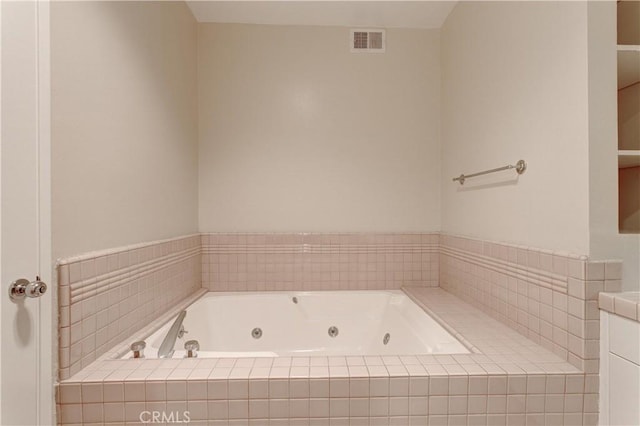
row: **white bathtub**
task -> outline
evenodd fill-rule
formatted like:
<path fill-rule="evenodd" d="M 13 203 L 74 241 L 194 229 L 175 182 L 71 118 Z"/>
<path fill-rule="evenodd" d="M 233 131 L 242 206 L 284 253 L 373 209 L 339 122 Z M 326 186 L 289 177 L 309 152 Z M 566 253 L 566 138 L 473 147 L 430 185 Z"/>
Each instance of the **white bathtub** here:
<path fill-rule="evenodd" d="M 176 340 L 174 358 L 185 357 L 184 344 L 186 340 L 198 340 L 200 347 L 197 357 L 249 357 L 363 355 L 453 354 L 470 353 L 465 347 L 400 290 L 384 291 L 253 292 L 209 292 L 188 307 L 183 326 L 188 333 Z M 175 317 L 146 339 L 147 346 L 144 353 L 146 358 L 156 358 L 161 344 Z M 251 332 L 256 328 L 261 328 L 262 336 L 256 339 Z M 328 331 L 330 327 L 337 327 L 338 335 L 331 337 Z M 388 342 L 384 344 L 385 334 L 389 335 Z M 125 357 L 133 356 L 130 351 Z"/>

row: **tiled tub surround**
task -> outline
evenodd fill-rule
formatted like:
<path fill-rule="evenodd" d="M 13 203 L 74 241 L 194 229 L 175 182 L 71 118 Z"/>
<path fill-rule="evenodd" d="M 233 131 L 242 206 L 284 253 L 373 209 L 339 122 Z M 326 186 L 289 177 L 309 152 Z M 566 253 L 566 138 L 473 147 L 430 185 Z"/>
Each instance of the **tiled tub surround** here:
<path fill-rule="evenodd" d="M 103 359 L 95 362 L 73 377 L 62 382 L 57 391 L 59 423 L 65 424 L 140 423 L 140 413 L 157 411 L 182 415 L 187 410 L 193 423 L 215 425 L 271 424 L 311 425 L 348 424 L 494 425 L 543 424 L 568 425 L 597 423 L 597 382 L 551 352 L 456 297 L 440 289 L 414 288 L 406 291 L 419 303 L 449 327 L 454 328 L 478 353 L 466 355 L 415 355 L 380 357 L 329 357 L 159 360 Z M 144 421 L 151 414 L 143 414 Z"/>
<path fill-rule="evenodd" d="M 468 302 L 543 346 L 588 374 L 598 374 L 599 344 L 599 324 L 598 293 L 604 291 L 620 292 L 622 266 L 620 261 L 590 261 L 586 257 L 446 235 L 442 235 L 440 247 L 440 287 Z"/>
<path fill-rule="evenodd" d="M 428 419 L 434 424 L 518 423 L 593 424 L 597 423 L 598 361 L 598 292 L 620 290 L 621 262 L 595 262 L 577 256 L 440 234 L 323 234 L 204 234 L 66 259 L 60 263 L 60 351 L 62 384 L 60 420 L 66 423 L 101 418 L 106 422 L 116 422 L 143 406 L 153 408 L 192 407 L 195 415 L 238 424 L 263 424 L 268 417 L 275 424 L 286 424 L 290 414 L 292 424 L 363 423 L 422 423 Z M 137 329 L 149 333 L 160 325 L 151 317 L 171 314 L 186 303 L 185 295 L 197 296 L 203 289 L 243 291 L 268 290 L 376 289 L 401 287 L 420 298 L 422 306 L 444 320 L 443 325 L 475 352 L 462 358 L 406 355 L 380 358 L 336 357 L 303 358 L 142 361 L 110 359 L 124 352 Z M 455 394 L 459 375 L 468 379 L 467 393 Z M 507 390 L 492 394 L 490 383 L 507 382 Z M 487 379 L 487 394 L 477 393 L 472 383 L 483 382 Z M 439 285 L 484 312 L 478 311 L 451 294 L 431 287 Z M 263 388 L 247 394 L 232 389 L 246 386 Z M 376 393 L 376 386 L 386 386 L 386 396 Z M 344 396 L 345 379 L 349 385 L 349 396 Z M 127 395 L 112 390 L 131 388 Z M 190 388 L 188 404 L 182 390 Z M 88 389 L 82 399 L 79 384 Z M 336 388 L 330 395 L 318 389 Z M 121 345 L 104 354 L 117 341 Z M 281 390 L 264 393 L 264 387 Z M 145 298 L 133 298 L 145 290 Z M 439 394 L 447 382 L 447 394 Z"/>
<path fill-rule="evenodd" d="M 178 302 L 201 288 L 201 247 L 200 234 L 173 239 L 90 253 L 81 256 L 63 259 L 58 262 L 59 344 L 59 379 L 65 379 L 80 371 L 117 344 L 129 337 L 170 309 L 174 308 Z"/>
<path fill-rule="evenodd" d="M 303 234 L 202 234 L 203 253 L 202 258 L 202 286 L 212 291 L 316 290 L 351 290 L 398 289 L 404 286 L 418 286 L 437 287 L 439 276 L 439 234 Z"/>

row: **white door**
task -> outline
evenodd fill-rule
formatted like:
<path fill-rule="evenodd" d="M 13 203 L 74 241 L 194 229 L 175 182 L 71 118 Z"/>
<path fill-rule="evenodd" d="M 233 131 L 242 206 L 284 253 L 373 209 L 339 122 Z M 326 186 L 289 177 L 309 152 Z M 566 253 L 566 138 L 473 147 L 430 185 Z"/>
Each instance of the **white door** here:
<path fill-rule="evenodd" d="M 0 154 L 0 326 L 0 424 L 49 424 L 53 422 L 52 330 L 54 325 L 52 310 L 53 291 L 50 285 L 47 292 L 39 298 L 23 298 L 15 302 L 10 299 L 8 290 L 10 283 L 21 278 L 34 281 L 36 276 L 51 285 L 50 215 L 49 64 L 49 11 L 47 2 L 2 0 L 0 4 L 0 133 L 1 137 Z"/>

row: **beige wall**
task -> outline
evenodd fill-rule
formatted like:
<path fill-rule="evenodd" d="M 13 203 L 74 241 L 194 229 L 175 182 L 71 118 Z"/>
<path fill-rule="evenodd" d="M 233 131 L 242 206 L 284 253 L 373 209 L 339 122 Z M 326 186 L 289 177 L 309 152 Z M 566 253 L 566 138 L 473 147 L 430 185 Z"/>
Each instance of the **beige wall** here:
<path fill-rule="evenodd" d="M 522 244 L 535 247 L 589 254 L 589 184 L 587 64 L 587 8 L 585 3 L 569 2 L 464 2 L 457 5 L 442 28 L 442 172 L 442 229 L 446 232 Z M 529 166 L 525 174 L 516 179 L 516 173 L 512 171 L 468 181 L 463 188 L 450 180 L 455 176 L 514 163 L 519 159 L 525 159 Z"/>
<path fill-rule="evenodd" d="M 199 26 L 200 231 L 430 231 L 439 229 L 439 116 L 440 94 L 439 31 L 388 29 L 386 54 L 351 54 L 348 46 L 349 28 L 218 24 L 203 24 Z"/>
<path fill-rule="evenodd" d="M 184 2 L 53 2 L 51 7 L 52 107 L 52 128 L 53 258 L 99 249 L 197 232 L 197 90 L 196 65 L 197 25 Z"/>
<path fill-rule="evenodd" d="M 386 55 L 349 53 L 347 28 L 219 24 L 196 24 L 184 3 L 56 2 L 52 5 L 54 257 L 196 232 L 228 231 L 438 231 L 586 254 L 598 258 L 625 257 L 625 289 L 638 287 L 638 237 L 617 235 L 615 147 L 610 133 L 615 130 L 611 43 L 613 4 L 476 2 L 458 4 L 441 31 L 388 29 Z M 523 157 L 530 167 L 519 180 L 510 172 L 470 181 L 462 187 L 450 181 L 453 176 L 514 162 Z"/>

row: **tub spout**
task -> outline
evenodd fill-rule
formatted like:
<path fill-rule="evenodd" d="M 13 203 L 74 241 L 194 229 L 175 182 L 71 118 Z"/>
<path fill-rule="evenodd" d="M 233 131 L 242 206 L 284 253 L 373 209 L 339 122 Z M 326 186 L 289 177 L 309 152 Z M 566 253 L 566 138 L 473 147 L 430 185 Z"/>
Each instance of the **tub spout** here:
<path fill-rule="evenodd" d="M 172 325 L 164 339 L 158 351 L 158 358 L 170 358 L 173 356 L 175 343 L 178 337 L 182 337 L 182 335 L 186 332 L 184 329 L 182 324 L 187 312 L 186 310 L 182 310 Z"/>

